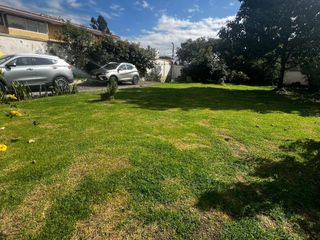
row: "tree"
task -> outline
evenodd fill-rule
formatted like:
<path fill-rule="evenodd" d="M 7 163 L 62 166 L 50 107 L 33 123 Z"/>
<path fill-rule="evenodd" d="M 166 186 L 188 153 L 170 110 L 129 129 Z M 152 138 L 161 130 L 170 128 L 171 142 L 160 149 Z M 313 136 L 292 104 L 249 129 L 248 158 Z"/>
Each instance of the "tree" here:
<path fill-rule="evenodd" d="M 181 43 L 181 47 L 177 49 L 177 54 L 178 60 L 182 63 L 189 63 L 193 60 L 198 57 L 200 51 L 203 49 L 210 47 L 215 47 L 217 44 L 218 40 L 216 39 L 211 38 L 207 39 L 203 37 L 195 40 L 190 39 L 185 42 Z"/>
<path fill-rule="evenodd" d="M 63 43 L 58 49 L 50 49 L 57 55 L 65 59 L 70 63 L 79 68 L 83 68 L 87 64 L 88 60 L 88 56 L 90 48 L 93 42 L 93 38 L 91 34 L 85 29 L 80 27 L 76 27 L 68 23 L 63 27 L 60 39 Z"/>
<path fill-rule="evenodd" d="M 110 30 L 109 30 L 107 22 L 103 16 L 99 15 L 97 19 L 96 20 L 93 16 L 91 19 L 91 21 L 90 25 L 92 28 L 108 34 L 111 34 Z"/>
<path fill-rule="evenodd" d="M 154 65 L 155 56 L 156 56 L 155 50 L 149 47 L 147 48 L 143 48 L 138 44 L 132 43 L 125 41 L 118 40 L 116 41 L 110 37 L 106 37 L 101 41 L 95 43 L 90 52 L 90 60 L 100 65 L 103 65 L 109 62 L 128 62 L 134 64 L 137 68 L 142 76 L 144 76 L 148 68 L 151 69 Z"/>
<path fill-rule="evenodd" d="M 180 45 L 182 46 L 177 51 L 178 60 L 186 65 L 182 72 L 182 78 L 191 77 L 193 81 L 200 82 L 215 82 L 224 81 L 227 74 L 225 62 L 220 57 L 216 50 L 216 46 L 219 40 L 213 39 L 199 38 L 195 40 L 188 40 Z"/>
<path fill-rule="evenodd" d="M 315 47 L 319 40 L 320 30 L 320 1 L 315 0 L 241 0 L 241 6 L 235 20 L 221 30 L 220 35 L 223 43 L 227 46 L 222 49 L 230 52 L 235 55 L 243 57 L 243 61 L 247 63 L 253 60 L 259 60 L 264 62 L 265 66 L 279 66 L 278 73 L 278 88 L 283 87 L 284 75 L 289 63 L 296 64 L 299 57 L 307 47 Z"/>

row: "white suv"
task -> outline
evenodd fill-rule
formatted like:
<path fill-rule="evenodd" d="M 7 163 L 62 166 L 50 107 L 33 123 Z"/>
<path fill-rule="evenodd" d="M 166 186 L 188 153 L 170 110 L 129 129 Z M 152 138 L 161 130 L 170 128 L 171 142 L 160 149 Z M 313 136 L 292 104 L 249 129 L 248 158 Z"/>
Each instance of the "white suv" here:
<path fill-rule="evenodd" d="M 94 75 L 91 77 L 100 81 L 107 81 L 114 80 L 119 83 L 120 82 L 126 82 L 130 81 L 131 83 L 135 85 L 139 83 L 139 79 L 140 79 L 138 70 L 137 69 L 133 64 L 127 63 L 121 63 L 111 62 L 94 71 L 93 71 L 92 75 Z"/>
<path fill-rule="evenodd" d="M 13 82 L 19 82 L 27 86 L 51 85 L 55 85 L 64 86 L 69 84 L 73 82 L 74 78 L 72 70 L 72 66 L 64 61 L 64 60 L 57 57 L 48 55 L 28 54 L 18 54 L 16 55 L 8 55 L 0 58 L 0 69 L 3 73 L 3 75 L 0 79 L 0 89 L 12 85 Z"/>

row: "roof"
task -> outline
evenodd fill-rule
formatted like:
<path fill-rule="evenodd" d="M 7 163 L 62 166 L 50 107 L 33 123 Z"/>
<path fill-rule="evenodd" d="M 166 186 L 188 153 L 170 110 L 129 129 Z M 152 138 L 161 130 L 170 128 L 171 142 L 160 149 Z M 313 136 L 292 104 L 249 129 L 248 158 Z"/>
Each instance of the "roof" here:
<path fill-rule="evenodd" d="M 35 13 L 28 11 L 14 8 L 3 5 L 0 4 L 0 12 L 4 12 L 6 13 L 15 15 L 31 19 L 45 22 L 50 23 L 56 25 L 64 25 L 69 22 L 61 17 L 55 17 L 40 13 Z M 71 23 L 74 26 L 78 27 L 83 28 L 91 32 L 92 34 L 100 36 L 104 36 L 108 35 L 113 37 L 116 38 L 121 38 L 113 34 L 111 35 L 105 33 L 102 33 L 101 31 L 90 28 L 87 27 L 79 24 Z"/>

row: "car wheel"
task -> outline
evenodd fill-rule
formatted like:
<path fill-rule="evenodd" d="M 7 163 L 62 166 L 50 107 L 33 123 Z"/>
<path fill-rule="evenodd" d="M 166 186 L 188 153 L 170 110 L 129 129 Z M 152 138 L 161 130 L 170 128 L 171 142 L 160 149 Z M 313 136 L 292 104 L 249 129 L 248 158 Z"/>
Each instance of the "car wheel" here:
<path fill-rule="evenodd" d="M 137 85 L 139 82 L 139 77 L 138 76 L 134 76 L 132 82 L 133 85 Z"/>
<path fill-rule="evenodd" d="M 55 90 L 58 94 L 68 93 L 70 91 L 69 84 L 68 80 L 64 77 L 62 76 L 60 76 L 56 78 L 55 79 L 53 83 Z"/>

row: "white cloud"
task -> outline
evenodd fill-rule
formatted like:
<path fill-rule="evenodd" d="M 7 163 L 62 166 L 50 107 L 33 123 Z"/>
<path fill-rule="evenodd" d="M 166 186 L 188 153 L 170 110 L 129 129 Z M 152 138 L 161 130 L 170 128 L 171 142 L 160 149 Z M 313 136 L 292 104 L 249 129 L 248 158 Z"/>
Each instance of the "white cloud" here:
<path fill-rule="evenodd" d="M 200 10 L 200 8 L 198 4 L 194 4 L 192 8 L 190 8 L 187 10 L 189 13 L 193 13 L 201 11 Z"/>
<path fill-rule="evenodd" d="M 110 8 L 112 11 L 110 15 L 114 17 L 117 17 L 120 16 L 124 11 L 126 9 L 117 4 L 112 4 L 110 7 Z"/>
<path fill-rule="evenodd" d="M 142 46 L 146 47 L 148 45 L 154 48 L 159 49 L 162 55 L 171 55 L 171 43 L 174 42 L 176 46 L 180 46 L 180 44 L 188 39 L 195 39 L 201 37 L 211 37 L 216 38 L 220 29 L 229 21 L 233 20 L 235 16 L 231 16 L 223 18 L 206 18 L 199 21 L 194 22 L 189 20 L 184 20 L 165 15 L 163 15 L 159 18 L 155 27 L 150 31 L 145 31 L 139 36 L 132 38 L 128 39 L 135 42 L 140 42 Z"/>
<path fill-rule="evenodd" d="M 67 0 L 67 3 L 72 7 L 77 8 L 81 6 L 82 6 L 82 4 L 76 0 Z"/>
<path fill-rule="evenodd" d="M 140 0 L 134 2 L 136 3 L 133 4 L 137 5 L 143 9 L 148 10 L 154 11 L 152 10 L 154 9 L 146 0 L 138 1 Z"/>

